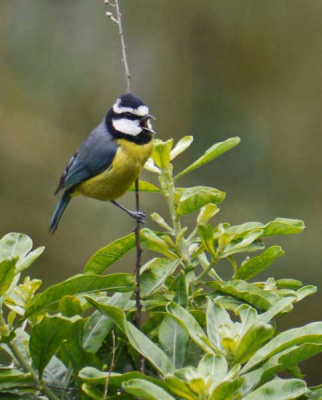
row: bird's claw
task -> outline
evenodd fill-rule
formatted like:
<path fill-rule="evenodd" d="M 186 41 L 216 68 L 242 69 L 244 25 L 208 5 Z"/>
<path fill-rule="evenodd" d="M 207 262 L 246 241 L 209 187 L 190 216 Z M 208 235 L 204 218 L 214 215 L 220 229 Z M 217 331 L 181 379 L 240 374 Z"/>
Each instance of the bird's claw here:
<path fill-rule="evenodd" d="M 131 215 L 136 221 L 140 223 L 145 224 L 145 220 L 146 214 L 144 212 L 138 211 L 133 211 L 131 214 Z"/>

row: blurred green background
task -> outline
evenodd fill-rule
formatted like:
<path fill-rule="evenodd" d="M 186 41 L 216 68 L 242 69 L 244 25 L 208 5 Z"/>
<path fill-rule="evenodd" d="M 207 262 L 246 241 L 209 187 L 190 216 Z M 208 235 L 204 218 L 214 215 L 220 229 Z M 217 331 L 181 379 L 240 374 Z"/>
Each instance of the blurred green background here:
<path fill-rule="evenodd" d="M 181 180 L 182 185 L 210 184 L 229 193 L 216 222 L 242 223 L 248 220 L 266 222 L 278 217 L 301 218 L 308 227 L 302 235 L 270 239 L 269 244 L 282 244 L 287 256 L 278 260 L 263 278 L 273 275 L 277 278 L 293 277 L 307 284 L 322 284 L 321 257 L 322 189 L 321 175 L 322 115 L 322 2 L 318 0 L 303 1 L 299 0 L 229 0 L 221 1 L 199 0 L 122 0 L 123 20 L 132 75 L 132 90 L 144 99 L 157 119 L 154 125 L 161 139 L 193 135 L 196 143 L 176 161 L 177 171 L 189 164 L 213 143 L 238 135 L 242 140 L 241 146 Z M 69 159 L 81 142 L 125 88 L 117 27 L 105 17 L 106 8 L 102 1 L 74 0 L 1 0 L 0 7 L 0 237 L 11 230 L 30 234 L 36 245 L 46 245 L 46 252 L 30 272 L 32 276 L 43 279 L 45 285 L 52 284 L 80 272 L 88 259 L 97 249 L 132 230 L 135 224 L 124 214 L 110 205 L 83 198 L 74 199 L 68 208 L 57 233 L 52 238 L 48 233 L 49 222 L 57 200 L 53 195 L 61 173 Z M 279 321 L 281 329 L 321 319 L 321 292 L 297 305 L 295 311 Z M 149 215 L 155 210 L 168 217 L 167 210 L 156 195 L 142 195 L 142 207 Z M 311 384 L 322 383 L 321 358 L 317 357 L 303 368 Z M 133 270 L 134 262 L 129 256 L 112 270 Z M 127 194 L 122 201 L 127 206 L 134 208 L 134 194 Z M 155 226 L 148 218 L 148 226 Z"/>

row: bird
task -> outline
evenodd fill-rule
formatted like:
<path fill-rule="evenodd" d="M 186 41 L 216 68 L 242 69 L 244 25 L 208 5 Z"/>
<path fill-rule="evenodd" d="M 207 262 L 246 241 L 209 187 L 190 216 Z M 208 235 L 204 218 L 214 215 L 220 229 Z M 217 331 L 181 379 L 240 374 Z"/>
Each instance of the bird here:
<path fill-rule="evenodd" d="M 138 211 L 131 211 L 115 201 L 126 192 L 138 177 L 144 165 L 151 155 L 153 150 L 153 142 L 155 133 L 150 120 L 155 118 L 149 113 L 149 107 L 138 97 L 130 92 L 120 96 L 108 111 L 99 125 L 89 134 L 69 161 L 60 179 L 55 195 L 61 191 L 63 193 L 54 211 L 51 221 L 49 231 L 53 234 L 57 229 L 61 218 L 67 206 L 72 198 L 79 195 L 110 202 L 124 211 L 137 221 L 144 223 L 145 213 Z"/>

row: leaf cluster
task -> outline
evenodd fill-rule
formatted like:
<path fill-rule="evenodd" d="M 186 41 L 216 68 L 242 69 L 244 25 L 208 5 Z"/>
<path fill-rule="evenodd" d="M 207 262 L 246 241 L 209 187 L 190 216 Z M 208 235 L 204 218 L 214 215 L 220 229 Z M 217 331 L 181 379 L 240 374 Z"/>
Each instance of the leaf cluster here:
<path fill-rule="evenodd" d="M 43 247 L 33 250 L 29 236 L 13 233 L 4 236 L 0 241 L 0 351 L 11 360 L 0 366 L 0 399 L 93 399 L 194 400 L 321 399 L 321 387 L 308 388 L 298 364 L 322 351 L 322 322 L 317 322 L 283 332 L 277 330 L 276 317 L 292 311 L 296 303 L 315 293 L 316 287 L 291 279 L 258 281 L 254 279 L 285 253 L 279 245 L 265 249 L 265 237 L 300 233 L 304 228 L 303 221 L 279 218 L 267 223 L 251 222 L 235 226 L 220 222 L 214 223 L 226 194 L 220 190 L 200 185 L 188 188 L 177 186 L 177 181 L 183 176 L 211 161 L 238 145 L 240 138 L 233 138 L 214 145 L 192 164 L 175 176 L 172 161 L 192 145 L 193 137 L 184 137 L 173 147 L 173 141 L 156 141 L 153 155 L 144 167 L 157 176 L 158 184 L 140 181 L 141 191 L 151 192 L 167 202 L 170 217 L 164 218 L 156 212 L 151 215 L 158 229 L 141 229 L 141 242 L 144 247 L 156 253 L 141 269 L 141 294 L 144 322 L 140 331 L 132 323 L 136 312 L 134 275 L 125 273 L 105 274 L 108 268 L 136 247 L 134 234 L 121 238 L 97 251 L 86 264 L 83 273 L 39 292 L 41 281 L 27 277 L 21 282 L 21 275 L 43 252 Z M 184 225 L 185 215 L 196 214 L 195 226 Z M 231 278 L 227 281 L 220 276 L 223 269 L 231 270 Z M 145 358 L 145 372 L 139 372 L 140 356 Z"/>

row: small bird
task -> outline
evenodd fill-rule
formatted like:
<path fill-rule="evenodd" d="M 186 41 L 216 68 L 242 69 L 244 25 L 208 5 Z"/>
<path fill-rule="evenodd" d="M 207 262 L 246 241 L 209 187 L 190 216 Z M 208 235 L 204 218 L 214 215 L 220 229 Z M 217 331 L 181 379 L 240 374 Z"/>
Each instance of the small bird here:
<path fill-rule="evenodd" d="M 152 154 L 154 133 L 151 122 L 153 116 L 149 114 L 149 108 L 141 99 L 132 94 L 124 94 L 118 98 L 113 106 L 109 110 L 101 123 L 90 133 L 70 160 L 61 177 L 55 194 L 62 190 L 64 192 L 54 212 L 50 226 L 50 232 L 54 233 L 57 229 L 60 220 L 71 198 L 81 194 L 85 196 L 104 201 L 109 201 L 123 210 L 136 220 L 144 222 L 145 213 L 129 210 L 114 200 L 122 196 L 137 179 L 145 163 Z"/>

